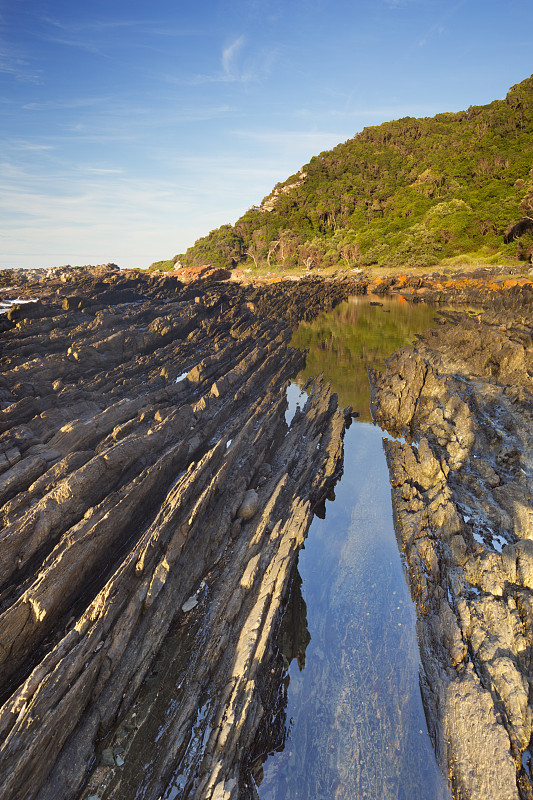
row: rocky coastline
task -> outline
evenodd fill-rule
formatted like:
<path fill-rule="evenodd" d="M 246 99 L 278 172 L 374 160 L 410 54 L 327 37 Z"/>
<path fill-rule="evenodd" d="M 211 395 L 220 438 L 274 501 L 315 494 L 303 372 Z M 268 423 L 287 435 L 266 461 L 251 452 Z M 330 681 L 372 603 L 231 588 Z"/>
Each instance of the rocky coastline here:
<path fill-rule="evenodd" d="M 274 641 L 294 577 L 294 565 L 312 518 L 342 471 L 342 438 L 351 410 L 339 409 L 331 388 L 315 378 L 305 408 L 286 423 L 286 388 L 306 357 L 289 346 L 292 328 L 356 293 L 397 293 L 409 300 L 457 301 L 479 306 L 475 313 L 448 313 L 442 324 L 390 358 L 384 373 L 372 373 L 374 418 L 398 439 L 384 442 L 391 475 L 396 529 L 418 615 L 425 708 L 441 767 L 450 776 L 455 798 L 532 798 L 529 744 L 532 732 L 533 580 L 531 496 L 533 476 L 531 280 L 479 274 L 448 282 L 445 276 L 408 276 L 372 281 L 360 274 L 258 283 L 206 278 L 185 284 L 175 275 L 124 272 L 108 264 L 96 269 L 73 268 L 34 274 L 18 287 L 1 290 L 7 299 L 39 299 L 13 306 L 0 320 L 2 375 L 0 382 L 0 661 L 2 668 L 0 719 L 0 796 L 12 799 L 95 798 L 165 797 L 168 786 L 187 798 L 254 798 L 253 767 L 272 721 L 280 673 Z"/>
<path fill-rule="evenodd" d="M 372 374 L 375 420 L 397 438 L 383 441 L 389 466 L 398 543 L 405 560 L 411 592 L 417 608 L 417 627 L 423 670 L 421 685 L 429 727 L 442 770 L 449 775 L 455 798 L 516 800 L 533 798 L 531 775 L 533 616 L 533 526 L 532 503 L 533 475 L 533 333 L 530 313 L 532 296 L 530 288 L 504 294 L 482 313 L 448 315 L 451 323 L 422 335 L 415 346 L 401 349 L 388 360 L 385 372 Z"/>
<path fill-rule="evenodd" d="M 340 473 L 345 416 L 328 386 L 315 380 L 306 406 L 287 426 L 285 389 L 305 356 L 288 346 L 292 320 L 317 313 L 346 295 L 347 287 L 316 285 L 255 290 L 228 283 L 202 282 L 186 287 L 173 277 L 123 274 L 105 269 L 47 276 L 24 287 L 38 302 L 13 306 L 3 318 L 1 409 L 0 659 L 2 667 L 0 795 L 6 798 L 130 797 L 136 762 L 156 713 L 146 685 L 160 668 L 178 674 L 172 714 L 166 717 L 145 796 L 159 798 L 180 764 L 179 781 L 188 797 L 244 797 L 250 780 L 249 745 L 260 726 L 270 689 L 266 667 L 297 556 L 316 506 L 321 503 Z"/>

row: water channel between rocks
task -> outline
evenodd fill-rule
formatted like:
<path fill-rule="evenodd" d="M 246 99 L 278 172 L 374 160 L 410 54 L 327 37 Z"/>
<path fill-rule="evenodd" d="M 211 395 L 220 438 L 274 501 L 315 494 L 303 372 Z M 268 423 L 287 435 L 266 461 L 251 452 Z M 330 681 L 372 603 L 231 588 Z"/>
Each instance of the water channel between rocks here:
<path fill-rule="evenodd" d="M 270 755 L 256 776 L 260 800 L 376 800 L 408 800 L 444 800 L 451 797 L 447 782 L 440 772 L 427 731 L 419 686 L 419 659 L 415 627 L 415 611 L 407 587 L 393 527 L 389 477 L 382 445 L 383 432 L 370 422 L 367 366 L 383 367 L 383 359 L 415 338 L 415 334 L 435 324 L 436 310 L 425 305 L 409 305 L 400 301 L 374 298 L 354 298 L 314 322 L 300 326 L 292 344 L 309 349 L 306 372 L 298 376 L 288 393 L 289 411 L 300 398 L 300 389 L 308 375 L 323 372 L 338 393 L 340 406 L 352 405 L 362 415 L 345 434 L 344 475 L 335 488 L 336 501 L 328 503 L 325 520 L 315 517 L 297 568 L 302 580 L 299 610 L 283 628 L 283 638 L 292 637 L 292 654 L 297 652 L 288 669 L 287 736 L 283 750 Z"/>

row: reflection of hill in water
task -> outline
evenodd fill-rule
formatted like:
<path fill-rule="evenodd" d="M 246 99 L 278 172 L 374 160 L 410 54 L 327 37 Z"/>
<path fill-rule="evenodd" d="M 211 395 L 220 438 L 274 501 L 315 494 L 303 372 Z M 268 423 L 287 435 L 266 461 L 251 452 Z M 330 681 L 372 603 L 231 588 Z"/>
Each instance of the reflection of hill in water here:
<path fill-rule="evenodd" d="M 451 800 L 446 778 L 441 775 L 427 734 L 419 687 L 419 662 L 414 613 L 398 552 L 393 523 L 388 471 L 382 447 L 382 431 L 373 425 L 355 424 L 347 430 L 344 442 L 344 473 L 335 487 L 335 502 L 328 504 L 325 518 L 315 517 L 299 561 L 301 580 L 297 575 L 278 639 L 279 651 L 290 665 L 282 686 L 287 688 L 269 722 L 270 741 L 262 742 L 264 754 L 253 771 L 259 800 L 407 800 L 413 798 Z M 300 387 L 309 376 L 322 372 L 339 396 L 340 406 L 351 405 L 369 421 L 370 388 L 366 367 L 383 368 L 383 361 L 399 348 L 412 342 L 416 334 L 435 325 L 436 309 L 421 304 L 411 305 L 396 299 L 354 298 L 310 324 L 301 324 L 291 344 L 309 350 L 306 369 L 296 379 Z M 294 406 L 298 392 L 287 393 Z"/>
<path fill-rule="evenodd" d="M 419 663 L 414 610 L 404 577 L 393 525 L 388 471 L 382 447 L 382 431 L 375 426 L 352 424 L 344 439 L 344 472 L 324 519 L 315 517 L 298 563 L 303 586 L 297 576 L 277 644 L 289 668 L 285 680 L 286 692 L 269 727 L 277 736 L 263 749 L 277 750 L 259 764 L 254 772 L 259 800 L 407 800 L 413 798 L 451 800 L 445 777 L 441 776 L 426 729 L 418 678 Z M 340 406 L 351 405 L 369 421 L 370 388 L 366 367 L 383 368 L 383 360 L 414 339 L 416 334 L 435 325 L 436 309 L 423 305 L 410 305 L 398 299 L 353 298 L 310 324 L 301 324 L 291 344 L 309 350 L 306 369 L 296 377 L 300 387 L 309 376 L 322 372 L 339 396 Z"/>
<path fill-rule="evenodd" d="M 341 408 L 352 404 L 355 411 L 360 411 L 361 421 L 370 421 L 370 388 L 367 372 L 368 365 L 380 370 L 384 367 L 383 361 L 397 349 L 412 342 L 416 334 L 435 325 L 435 309 L 424 304 L 410 304 L 401 298 L 380 298 L 369 296 L 352 298 L 311 323 L 302 323 L 293 336 L 292 346 L 309 349 L 305 370 L 298 376 L 297 381 L 301 386 L 308 377 L 322 372 L 337 392 Z M 370 303 L 379 301 L 383 306 L 374 306 Z"/>

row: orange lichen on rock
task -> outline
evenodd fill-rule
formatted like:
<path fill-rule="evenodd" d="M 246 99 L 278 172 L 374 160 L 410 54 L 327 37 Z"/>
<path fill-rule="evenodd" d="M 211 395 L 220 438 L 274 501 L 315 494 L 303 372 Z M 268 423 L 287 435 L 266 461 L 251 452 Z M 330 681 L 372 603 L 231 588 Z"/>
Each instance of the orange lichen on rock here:
<path fill-rule="evenodd" d="M 187 282 L 198 280 L 210 279 L 213 280 L 225 280 L 231 278 L 231 273 L 229 270 L 211 265 L 204 265 L 200 266 L 182 267 L 174 270 L 174 272 L 182 281 Z"/>
<path fill-rule="evenodd" d="M 243 271 L 238 269 L 235 269 L 231 271 L 230 276 L 231 280 L 237 281 L 241 281 L 247 278 Z"/>
<path fill-rule="evenodd" d="M 512 278 L 506 279 L 500 284 L 502 288 L 511 288 L 517 286 L 531 285 L 532 281 L 529 277 L 522 276 L 517 278 Z"/>

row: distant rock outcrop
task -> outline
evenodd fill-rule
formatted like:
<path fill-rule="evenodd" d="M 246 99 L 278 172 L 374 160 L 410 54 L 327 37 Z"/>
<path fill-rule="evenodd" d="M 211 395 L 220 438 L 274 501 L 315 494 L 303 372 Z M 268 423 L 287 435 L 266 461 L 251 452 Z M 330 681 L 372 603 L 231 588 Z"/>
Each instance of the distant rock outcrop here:
<path fill-rule="evenodd" d="M 278 200 L 281 195 L 288 195 L 292 190 L 301 186 L 304 182 L 308 174 L 301 169 L 297 180 L 280 186 L 275 188 L 272 193 L 268 197 L 264 199 L 258 209 L 263 212 L 273 211 L 276 206 Z"/>

